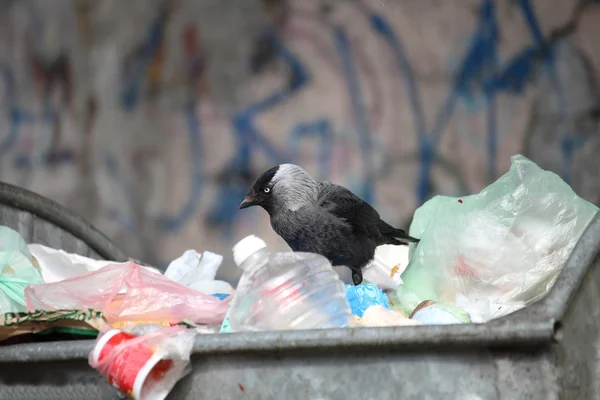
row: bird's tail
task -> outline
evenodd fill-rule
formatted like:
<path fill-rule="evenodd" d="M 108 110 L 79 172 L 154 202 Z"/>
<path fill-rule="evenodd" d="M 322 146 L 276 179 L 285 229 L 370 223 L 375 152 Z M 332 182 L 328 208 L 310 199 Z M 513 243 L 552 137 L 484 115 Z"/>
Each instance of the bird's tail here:
<path fill-rule="evenodd" d="M 394 244 L 396 245 L 412 243 L 418 243 L 420 240 L 409 235 L 403 230 L 397 228 L 392 236 L 390 243 L 386 244 Z"/>
<path fill-rule="evenodd" d="M 409 243 L 417 243 L 421 240 L 406 234 L 405 230 L 394 228 L 384 222 L 385 226 L 380 226 L 380 231 L 384 239 L 382 244 L 399 245 L 405 245 Z"/>

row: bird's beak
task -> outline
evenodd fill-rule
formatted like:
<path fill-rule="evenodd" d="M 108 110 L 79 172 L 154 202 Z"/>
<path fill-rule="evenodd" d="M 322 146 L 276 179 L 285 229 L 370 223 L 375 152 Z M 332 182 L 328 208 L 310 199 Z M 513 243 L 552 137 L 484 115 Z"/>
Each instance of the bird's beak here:
<path fill-rule="evenodd" d="M 259 200 L 258 199 L 254 192 L 251 190 L 252 191 L 248 192 L 244 199 L 241 203 L 238 208 L 239 210 L 253 206 L 258 205 Z"/>

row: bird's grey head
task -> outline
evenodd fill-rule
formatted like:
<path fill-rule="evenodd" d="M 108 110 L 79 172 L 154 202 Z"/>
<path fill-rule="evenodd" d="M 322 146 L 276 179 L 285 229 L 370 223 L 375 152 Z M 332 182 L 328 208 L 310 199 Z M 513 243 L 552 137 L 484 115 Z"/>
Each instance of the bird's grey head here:
<path fill-rule="evenodd" d="M 260 206 L 270 214 L 283 210 L 294 211 L 307 204 L 316 200 L 317 190 L 317 183 L 306 171 L 297 165 L 289 164 L 282 164 L 268 170 L 261 175 L 247 194 L 238 209 L 241 209 L 256 205 Z"/>

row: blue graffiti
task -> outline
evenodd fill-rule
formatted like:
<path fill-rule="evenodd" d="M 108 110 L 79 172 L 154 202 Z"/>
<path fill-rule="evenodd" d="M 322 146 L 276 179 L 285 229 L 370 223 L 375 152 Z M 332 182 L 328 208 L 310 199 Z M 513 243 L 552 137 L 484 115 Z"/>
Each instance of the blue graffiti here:
<path fill-rule="evenodd" d="M 194 215 L 197 205 L 202 193 L 203 174 L 202 153 L 202 138 L 201 134 L 200 121 L 195 112 L 195 108 L 193 102 L 186 107 L 186 114 L 188 125 L 188 131 L 190 140 L 189 147 L 192 168 L 191 189 L 189 197 L 185 204 L 179 212 L 173 215 L 159 217 L 156 222 L 161 229 L 168 231 L 175 231 L 181 228 Z M 135 207 L 132 189 L 128 182 L 120 177 L 118 163 L 115 157 L 109 154 L 105 158 L 105 167 L 112 178 L 120 182 L 121 189 L 130 203 L 129 205 L 131 210 Z M 132 218 L 117 210 L 112 209 L 108 211 L 108 218 L 118 223 L 129 231 L 134 232 L 137 230 L 137 224 Z"/>
<path fill-rule="evenodd" d="M 7 153 L 13 148 L 17 141 L 19 127 L 22 116 L 17 106 L 12 102 L 8 114 L 8 118 L 10 127 L 8 133 L 4 139 L 0 144 L 0 155 L 3 155 Z M 11 70 L 6 64 L 0 64 L 0 73 L 2 76 L 6 92 L 6 98 L 14 102 L 17 93 L 15 80 Z"/>
<path fill-rule="evenodd" d="M 493 88 L 486 84 L 495 73 L 498 63 L 498 51 L 497 46 L 499 30 L 496 19 L 493 1 L 486 0 L 480 10 L 479 17 L 479 24 L 472 36 L 470 45 L 458 70 L 455 74 L 453 89 L 457 95 L 463 98 L 467 101 L 472 101 L 480 89 L 483 88 L 488 92 L 493 92 Z"/>
<path fill-rule="evenodd" d="M 331 166 L 330 156 L 333 144 L 333 129 L 330 122 L 327 118 L 323 117 L 307 123 L 297 123 L 292 129 L 290 135 L 289 147 L 291 151 L 293 159 L 299 159 L 299 153 L 300 143 L 303 139 L 308 138 L 315 137 L 319 140 L 317 153 L 318 157 L 318 174 L 317 179 L 324 180 L 329 174 Z"/>
<path fill-rule="evenodd" d="M 219 182 L 219 190 L 215 201 L 208 214 L 207 223 L 226 227 L 231 225 L 235 216 L 231 211 L 235 209 L 247 190 L 247 182 L 250 178 L 251 158 L 255 149 L 262 149 L 269 160 L 277 165 L 290 159 L 290 155 L 273 144 L 255 127 L 254 120 L 261 114 L 279 105 L 307 85 L 310 79 L 307 71 L 298 58 L 272 35 L 278 55 L 290 68 L 292 78 L 287 85 L 264 99 L 234 114 L 231 119 L 232 127 L 237 140 L 237 147 L 234 155 L 227 163 L 222 175 L 223 181 Z M 186 111 L 188 130 L 190 137 L 190 147 L 192 163 L 192 183 L 189 197 L 181 210 L 173 216 L 163 217 L 158 220 L 159 226 L 168 231 L 175 231 L 181 228 L 194 214 L 201 196 L 204 179 L 201 152 L 202 139 L 200 132 L 200 122 L 192 102 Z M 150 56 L 155 52 L 160 40 L 162 30 L 159 19 L 150 30 L 144 57 L 139 66 L 147 65 L 150 61 Z M 125 92 L 123 105 L 127 110 L 134 106 L 139 99 L 139 78 Z M 240 184 L 240 179 L 235 179 L 240 175 L 244 184 Z M 113 211 L 112 216 L 117 216 Z M 136 73 L 138 77 L 142 74 Z"/>
<path fill-rule="evenodd" d="M 330 168 L 330 156 L 333 139 L 333 130 L 329 121 L 325 119 L 318 119 L 311 123 L 296 124 L 291 130 L 289 152 L 278 150 L 254 127 L 254 119 L 260 114 L 280 104 L 310 83 L 310 78 L 307 71 L 298 58 L 286 48 L 275 38 L 277 54 L 287 63 L 292 72 L 292 79 L 289 85 L 266 99 L 239 112 L 231 119 L 236 134 L 238 146 L 235 156 L 228 164 L 224 174 L 227 178 L 222 182 L 216 201 L 209 214 L 209 223 L 228 227 L 236 216 L 232 213 L 245 194 L 250 184 L 250 174 L 251 157 L 256 147 L 260 147 L 271 162 L 275 164 L 295 159 L 300 139 L 309 136 L 320 137 L 321 143 L 318 154 L 319 158 L 320 173 L 326 176 Z M 363 199 L 373 202 L 372 145 L 368 119 L 348 38 L 343 29 L 336 27 L 332 32 L 336 48 L 344 69 L 344 74 L 352 102 L 352 107 L 358 132 L 358 136 L 364 159 L 366 174 L 357 190 Z M 231 179 L 232 175 L 239 179 Z"/>
<path fill-rule="evenodd" d="M 359 141 L 363 158 L 363 166 L 366 171 L 360 189 L 357 194 L 365 201 L 370 203 L 373 202 L 373 192 L 372 185 L 374 180 L 373 178 L 372 145 L 368 119 L 358 78 L 358 76 L 352 55 L 349 40 L 344 30 L 336 26 L 333 31 L 334 41 L 343 69 L 349 91 L 355 123 L 358 131 Z"/>
<path fill-rule="evenodd" d="M 544 38 L 533 8 L 529 0 L 519 0 L 519 4 L 528 27 L 533 38 L 538 45 L 543 45 L 544 41 Z M 549 52 L 548 55 L 552 53 Z"/>
<path fill-rule="evenodd" d="M 372 13 L 368 15 L 372 29 L 389 48 L 394 57 L 414 119 L 420 158 L 416 195 L 418 202 L 422 204 L 432 193 L 431 174 L 442 135 L 458 104 L 470 105 L 483 103 L 486 111 L 486 147 L 489 179 L 495 179 L 499 138 L 497 100 L 498 93 L 522 94 L 529 84 L 538 66 L 544 67 L 555 83 L 555 89 L 564 105 L 560 82 L 554 67 L 554 51 L 545 41 L 530 0 L 517 1 L 534 43 L 524 48 L 506 62 L 502 62 L 499 53 L 500 29 L 493 0 L 482 0 L 478 13 L 478 24 L 468 41 L 468 45 L 454 73 L 450 89 L 430 128 L 426 126 L 423 105 L 416 79 L 403 43 L 383 15 Z M 219 182 L 219 190 L 209 212 L 209 222 L 224 227 L 230 226 L 237 214 L 232 213 L 245 193 L 253 176 L 251 167 L 253 158 L 260 150 L 272 164 L 295 160 L 302 139 L 314 136 L 321 141 L 318 154 L 320 173 L 326 176 L 330 168 L 330 156 L 333 140 L 332 123 L 324 117 L 296 124 L 289 131 L 289 146 L 282 149 L 267 138 L 256 125 L 256 118 L 285 102 L 309 84 L 312 78 L 300 59 L 285 46 L 272 34 L 272 39 L 278 56 L 291 71 L 291 80 L 265 98 L 231 116 L 231 128 L 235 138 L 234 154 L 226 163 Z M 373 146 L 368 117 L 351 46 L 346 32 L 340 27 L 334 27 L 331 32 L 349 94 L 353 115 L 366 172 L 356 191 L 367 201 L 373 201 Z M 177 231 L 193 216 L 203 193 L 204 176 L 202 157 L 204 153 L 202 125 L 192 101 L 184 110 L 190 144 L 192 180 L 189 196 L 178 212 L 158 219 L 157 224 L 166 231 Z M 140 101 L 144 80 L 163 38 L 167 14 L 160 14 L 150 27 L 145 40 L 134 61 L 126 70 L 126 84 L 120 96 L 124 110 L 131 110 Z M 0 73 L 9 99 L 13 102 L 7 111 L 10 128 L 0 142 L 0 155 L 5 154 L 15 147 L 21 127 L 27 124 L 51 123 L 57 116 L 49 107 L 39 115 L 19 108 L 15 101 L 17 90 L 12 72 L 7 66 L 0 65 Z M 565 134 L 561 149 L 565 160 L 563 175 L 567 181 L 571 173 L 570 167 L 574 152 L 582 144 Z M 30 168 L 36 165 L 34 157 L 22 156 L 15 160 L 17 167 Z M 132 221 L 112 211 L 112 216 L 131 229 L 136 228 Z M 59 161 L 66 162 L 68 154 L 59 155 Z"/>
<path fill-rule="evenodd" d="M 31 170 L 43 167 L 51 163 L 55 165 L 71 163 L 74 158 L 73 152 L 66 149 L 60 149 L 52 152 L 50 140 L 51 136 L 46 134 L 41 137 L 46 140 L 47 145 L 40 148 L 39 154 L 35 155 L 27 154 L 17 154 L 13 161 L 15 167 L 20 169 Z M 16 143 L 22 127 L 30 125 L 38 125 L 46 129 L 51 127 L 55 124 L 58 117 L 57 113 L 53 110 L 46 106 L 39 116 L 37 113 L 13 107 L 13 117 L 10 121 L 9 137 L 11 137 L 10 145 L 7 145 L 6 152 L 10 151 Z M 27 186 L 27 180 L 18 183 L 23 186 Z"/>
<path fill-rule="evenodd" d="M 225 227 L 230 227 L 236 216 L 232 211 L 236 209 L 248 189 L 249 182 L 252 178 L 251 165 L 251 158 L 255 149 L 259 148 L 263 150 L 269 161 L 276 165 L 288 161 L 291 157 L 288 152 L 277 148 L 256 128 L 254 121 L 261 114 L 281 104 L 310 83 L 309 73 L 298 57 L 282 44 L 277 37 L 273 34 L 272 38 L 277 54 L 288 66 L 291 72 L 291 79 L 288 84 L 261 101 L 238 112 L 232 118 L 232 124 L 237 141 L 237 150 L 225 167 L 223 175 L 228 178 L 219 188 L 216 198 L 207 218 L 208 223 Z M 225 231 L 226 235 L 231 232 Z"/>
<path fill-rule="evenodd" d="M 495 97 L 501 92 L 514 94 L 522 94 L 526 87 L 531 83 L 538 66 L 542 66 L 549 74 L 558 97 L 563 115 L 566 105 L 559 78 L 555 70 L 554 57 L 554 49 L 545 42 L 541 29 L 530 0 L 519 0 L 518 4 L 534 41 L 533 45 L 524 48 L 504 64 L 500 66 L 499 57 L 499 28 L 496 20 L 494 6 L 492 0 L 484 0 L 481 9 L 478 27 L 472 36 L 472 44 L 463 61 L 462 68 L 459 73 L 458 92 L 461 101 L 469 102 L 473 100 L 473 90 L 479 90 L 483 92 L 487 109 L 487 130 L 488 140 L 487 151 L 489 180 L 496 179 L 497 128 L 496 107 Z M 563 148 L 563 153 L 565 160 L 565 166 L 570 164 L 567 160 L 572 157 L 565 152 L 571 151 L 574 147 L 567 144 Z M 570 173 L 567 166 L 563 170 L 563 178 L 568 181 Z M 562 135 L 567 136 L 565 140 L 570 141 L 569 135 Z"/>
<path fill-rule="evenodd" d="M 201 197 L 202 193 L 203 174 L 202 153 L 203 154 L 200 121 L 196 114 L 193 101 L 187 108 L 186 113 L 187 115 L 188 129 L 190 141 L 189 146 L 192 168 L 192 179 L 190 196 L 180 212 L 173 216 L 160 218 L 158 222 L 163 229 L 170 231 L 176 230 L 182 227 L 194 214 L 196 210 L 197 204 Z"/>
<path fill-rule="evenodd" d="M 152 60 L 159 48 L 163 39 L 166 22 L 166 13 L 160 13 L 154 22 L 150 25 L 145 42 L 131 57 L 131 65 L 126 65 L 125 72 L 125 86 L 121 97 L 122 107 L 126 110 L 132 110 L 139 101 L 144 82 Z"/>
<path fill-rule="evenodd" d="M 0 143 L 0 156 L 5 155 L 12 151 L 17 144 L 22 127 L 33 125 L 38 125 L 42 127 L 50 127 L 55 125 L 59 117 L 57 111 L 50 107 L 49 101 L 45 99 L 43 110 L 40 112 L 27 110 L 19 106 L 17 102 L 18 94 L 18 90 L 12 70 L 9 65 L 0 62 L 0 78 L 4 84 L 6 98 L 9 99 L 10 103 L 6 117 L 9 127 L 6 135 Z M 54 165 L 61 164 L 70 163 L 74 157 L 73 152 L 63 149 L 51 153 L 50 142 L 46 148 L 42 147 L 39 154 L 35 156 L 28 154 L 20 154 L 16 155 L 13 161 L 16 168 L 30 170 L 38 167 L 42 167 L 51 161 Z M 24 186 L 28 183 L 23 181 L 19 183 Z M 49 141 L 49 135 L 42 136 Z"/>
<path fill-rule="evenodd" d="M 372 29 L 389 45 L 400 70 L 401 76 L 405 85 L 407 97 L 413 113 L 419 147 L 420 161 L 420 168 L 416 191 L 419 203 L 425 202 L 430 191 L 430 184 L 429 173 L 434 157 L 434 145 L 426 130 L 424 114 L 419 92 L 414 74 L 403 44 L 394 32 L 390 24 L 386 21 L 384 17 L 376 13 L 371 13 L 369 18 Z"/>
<path fill-rule="evenodd" d="M 403 45 L 383 16 L 372 12 L 369 16 L 372 29 L 388 44 L 395 58 L 406 89 L 406 94 L 413 113 L 419 145 L 420 167 L 416 191 L 417 201 L 422 204 L 431 194 L 430 172 L 441 136 L 459 101 L 464 103 L 469 107 L 482 97 L 486 107 L 488 176 L 490 180 L 496 179 L 496 162 L 498 135 L 497 122 L 496 97 L 499 92 L 521 93 L 529 83 L 541 61 L 551 72 L 554 68 L 553 64 L 552 49 L 545 44 L 542 33 L 529 0 L 520 0 L 519 4 L 534 41 L 534 45 L 526 47 L 504 65 L 500 65 L 499 48 L 499 29 L 493 0 L 483 0 L 479 12 L 479 23 L 471 38 L 466 52 L 455 73 L 449 94 L 436 117 L 431 132 L 426 128 L 418 89 L 415 78 Z M 555 77 L 557 93 L 561 89 Z"/>
<path fill-rule="evenodd" d="M 19 169 L 30 170 L 41 164 L 52 164 L 53 166 L 70 165 L 75 158 L 75 153 L 72 149 L 58 149 L 50 153 L 46 154 L 46 156 L 41 158 L 40 163 L 36 163 L 33 157 L 29 155 L 23 154 L 16 155 L 14 161 L 14 166 Z"/>
<path fill-rule="evenodd" d="M 542 57 L 544 62 L 543 64 L 549 74 L 552 83 L 559 103 L 559 122 L 556 126 L 560 132 L 559 136 L 562 137 L 561 149 L 563 157 L 563 164 L 562 177 L 569 184 L 571 180 L 571 172 L 572 164 L 576 150 L 582 146 L 581 139 L 574 137 L 571 132 L 566 132 L 564 126 L 560 123 L 567 118 L 567 110 L 566 97 L 562 87 L 562 84 L 555 67 L 554 60 L 555 59 L 554 48 L 546 46 L 542 32 L 532 7 L 529 0 L 520 0 L 520 6 L 531 35 L 535 42 L 537 47 L 543 49 Z"/>
<path fill-rule="evenodd" d="M 463 61 L 456 74 L 453 89 L 452 98 L 456 97 L 467 103 L 472 102 L 479 92 L 483 92 L 487 109 L 487 127 L 488 139 L 487 143 L 488 177 L 490 181 L 495 180 L 496 172 L 497 134 L 496 123 L 496 103 L 495 98 L 498 86 L 493 85 L 494 77 L 499 65 L 499 52 L 498 48 L 499 28 L 495 13 L 495 7 L 492 0 L 485 0 L 480 9 L 478 27 L 472 36 L 470 44 Z"/>
<path fill-rule="evenodd" d="M 125 196 L 130 212 L 126 213 L 120 210 L 113 208 L 109 208 L 107 211 L 107 218 L 117 223 L 130 233 L 137 234 L 138 232 L 138 227 L 137 223 L 133 217 L 132 212 L 136 206 L 133 194 L 133 189 L 129 181 L 123 178 L 124 175 L 119 171 L 119 162 L 112 154 L 108 153 L 104 157 L 104 165 L 108 173 L 117 183 L 121 191 Z"/>

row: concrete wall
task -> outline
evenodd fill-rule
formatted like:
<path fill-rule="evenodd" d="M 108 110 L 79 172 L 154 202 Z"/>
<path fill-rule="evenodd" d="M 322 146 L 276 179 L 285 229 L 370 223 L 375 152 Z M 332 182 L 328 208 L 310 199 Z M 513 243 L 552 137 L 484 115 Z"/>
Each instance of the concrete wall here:
<path fill-rule="evenodd" d="M 386 1 L 248 0 L 116 0 L 88 1 L 62 0 L 0 1 L 0 179 L 46 195 L 83 215 L 134 256 L 162 266 L 188 248 L 209 249 L 229 256 L 231 246 L 245 235 L 256 232 L 274 248 L 287 248 L 272 232 L 266 214 L 260 210 L 235 210 L 256 175 L 274 164 L 293 161 L 318 177 L 344 184 L 375 205 L 389 222 L 407 228 L 414 209 L 433 194 L 459 195 L 479 191 L 508 169 L 510 156 L 519 152 L 562 175 L 583 197 L 600 204 L 599 92 L 595 80 L 600 68 L 600 6 L 597 1 L 555 0 L 390 0 Z M 221 273 L 233 280 L 237 273 L 229 261 Z"/>

